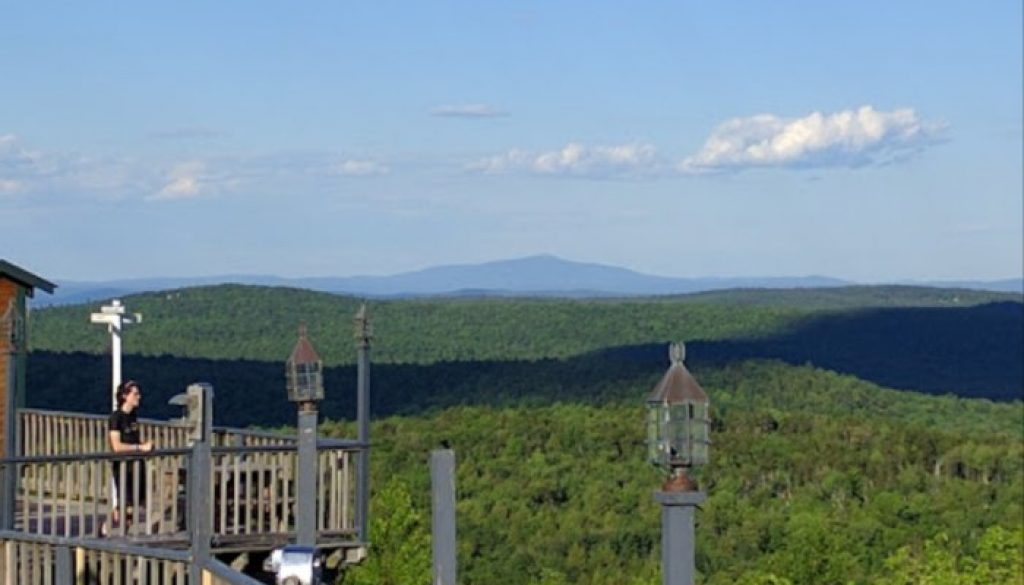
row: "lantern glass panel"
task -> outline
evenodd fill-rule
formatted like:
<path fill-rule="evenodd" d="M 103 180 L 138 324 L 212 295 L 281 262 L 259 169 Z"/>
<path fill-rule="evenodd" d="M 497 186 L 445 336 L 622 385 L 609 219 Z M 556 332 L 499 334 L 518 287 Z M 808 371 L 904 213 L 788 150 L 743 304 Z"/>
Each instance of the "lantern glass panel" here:
<path fill-rule="evenodd" d="M 323 387 L 320 363 L 308 363 L 291 364 L 289 369 L 288 384 L 289 398 L 294 401 L 323 400 Z"/>
<path fill-rule="evenodd" d="M 691 450 L 690 431 L 691 426 L 689 416 L 689 404 L 684 403 L 670 405 L 670 410 L 669 435 L 671 462 L 676 465 L 688 465 L 690 461 Z"/>
<path fill-rule="evenodd" d="M 648 459 L 651 464 L 665 466 L 669 465 L 666 455 L 665 443 L 663 433 L 663 404 L 659 402 L 649 402 L 647 405 L 647 437 Z"/>
<path fill-rule="evenodd" d="M 691 463 L 695 465 L 706 464 L 708 460 L 709 440 L 709 431 L 710 419 L 708 411 L 710 406 L 706 403 L 698 403 L 694 405 L 694 416 L 691 427 L 692 453 L 692 459 Z"/>

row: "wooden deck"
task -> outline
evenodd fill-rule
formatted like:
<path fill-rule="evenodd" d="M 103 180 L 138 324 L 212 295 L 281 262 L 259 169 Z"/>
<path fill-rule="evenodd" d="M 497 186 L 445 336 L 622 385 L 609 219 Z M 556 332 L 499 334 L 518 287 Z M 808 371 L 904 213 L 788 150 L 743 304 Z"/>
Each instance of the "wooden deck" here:
<path fill-rule="evenodd" d="M 295 438 L 235 429 L 217 429 L 203 459 L 207 470 L 190 483 L 194 452 L 188 448 L 187 429 L 174 422 L 143 421 L 143 437 L 156 436 L 161 448 L 143 456 L 115 456 L 105 451 L 105 417 L 25 410 L 21 414 L 21 456 L 3 460 L 3 468 L 16 477 L 13 530 L 0 531 L 0 585 L 22 584 L 56 585 L 62 562 L 81 569 L 89 579 L 75 583 L 157 583 L 199 585 L 187 559 L 194 559 L 193 524 L 194 499 L 205 501 L 212 583 L 220 570 L 215 555 L 234 555 L 268 550 L 295 542 L 298 456 Z M 318 547 L 361 558 L 365 551 L 356 501 L 356 458 L 364 446 L 351 441 L 320 441 L 317 446 L 316 533 Z M 190 485 L 203 480 L 209 483 L 196 494 Z M 114 485 L 117 493 L 127 495 L 113 502 Z M 68 549 L 78 555 L 67 562 Z M 115 512 L 121 522 L 110 522 Z"/>

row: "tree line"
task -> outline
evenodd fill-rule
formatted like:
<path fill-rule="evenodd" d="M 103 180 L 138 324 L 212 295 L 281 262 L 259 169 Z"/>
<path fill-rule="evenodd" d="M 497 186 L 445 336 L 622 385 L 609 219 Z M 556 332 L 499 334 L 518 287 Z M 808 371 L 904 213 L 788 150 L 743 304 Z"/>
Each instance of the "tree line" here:
<path fill-rule="evenodd" d="M 956 306 L 913 306 L 835 309 L 813 304 L 820 294 L 835 305 L 863 302 L 891 293 L 900 305 L 917 297 L 921 305 L 935 304 L 935 290 L 864 287 L 845 291 L 759 291 L 765 304 L 748 302 L 755 292 L 733 291 L 710 296 L 617 300 L 517 299 L 458 299 L 375 301 L 371 306 L 375 332 L 373 359 L 376 364 L 428 365 L 471 361 L 473 365 L 573 361 L 597 353 L 622 361 L 660 362 L 667 341 L 687 340 L 698 359 L 720 363 L 756 358 L 779 359 L 795 365 L 810 364 L 862 378 L 888 387 L 1007 400 L 1020 399 L 1024 385 L 1024 303 L 1014 301 Z M 302 290 L 226 285 L 131 297 L 130 308 L 145 313 L 145 322 L 124 332 L 124 351 L 140 356 L 250 362 L 282 362 L 289 355 L 299 322 L 307 322 L 313 342 L 329 367 L 355 363 L 351 318 L 358 306 L 357 299 Z M 30 342 L 35 352 L 106 354 L 110 337 L 103 328 L 88 324 L 89 306 L 49 308 L 33 312 Z M 978 293 L 977 301 L 995 294 Z M 807 306 L 793 306 L 802 298 Z"/>

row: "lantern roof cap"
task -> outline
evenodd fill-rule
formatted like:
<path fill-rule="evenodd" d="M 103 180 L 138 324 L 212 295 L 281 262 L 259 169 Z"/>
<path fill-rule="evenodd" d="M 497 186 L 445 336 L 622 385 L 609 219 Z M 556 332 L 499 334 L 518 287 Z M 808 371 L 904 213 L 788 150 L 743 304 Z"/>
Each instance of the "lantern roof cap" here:
<path fill-rule="evenodd" d="M 304 364 L 317 363 L 321 361 L 319 356 L 309 340 L 307 336 L 307 330 L 305 324 L 299 326 L 299 337 L 295 345 L 288 361 L 294 364 Z"/>
<path fill-rule="evenodd" d="M 662 378 L 648 397 L 647 402 L 662 402 L 672 404 L 684 402 L 709 402 L 708 396 L 687 369 L 683 363 L 685 356 L 685 346 L 682 342 L 671 344 L 669 350 L 671 365 Z"/>

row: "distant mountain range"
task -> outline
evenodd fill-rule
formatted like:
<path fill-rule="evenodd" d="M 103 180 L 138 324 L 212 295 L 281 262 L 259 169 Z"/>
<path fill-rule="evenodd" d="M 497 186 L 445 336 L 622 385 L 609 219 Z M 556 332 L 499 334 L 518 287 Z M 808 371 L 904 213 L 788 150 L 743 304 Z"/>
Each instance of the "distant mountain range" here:
<path fill-rule="evenodd" d="M 227 275 L 223 276 L 131 279 L 92 282 L 76 281 L 57 281 L 58 287 L 54 295 L 36 295 L 33 306 L 69 304 L 108 299 L 133 293 L 226 283 L 292 287 L 332 293 L 379 298 L 427 296 L 545 296 L 570 298 L 683 294 L 715 290 L 743 288 L 764 288 L 775 289 L 849 286 L 858 283 L 823 276 L 779 277 L 677 278 L 649 275 L 618 267 L 565 260 L 551 255 L 541 255 L 476 264 L 441 266 L 387 276 L 285 278 L 261 275 Z M 899 284 L 1024 293 L 1024 278 L 992 281 L 906 282 Z"/>

